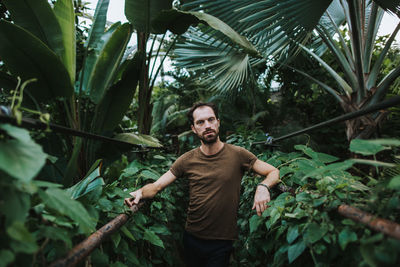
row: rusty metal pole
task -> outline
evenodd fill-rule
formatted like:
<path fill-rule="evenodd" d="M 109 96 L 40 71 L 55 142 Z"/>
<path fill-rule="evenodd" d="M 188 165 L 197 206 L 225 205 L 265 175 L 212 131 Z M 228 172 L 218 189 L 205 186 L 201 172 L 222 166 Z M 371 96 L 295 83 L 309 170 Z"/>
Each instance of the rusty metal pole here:
<path fill-rule="evenodd" d="M 49 267 L 67 267 L 74 266 L 91 254 L 92 251 L 96 248 L 107 238 L 116 231 L 127 222 L 130 216 L 126 214 L 120 214 L 101 228 L 70 250 L 67 256 L 52 263 Z M 131 208 L 132 212 L 136 212 L 141 205 L 142 207 L 142 203 Z"/>
<path fill-rule="evenodd" d="M 374 230 L 382 232 L 393 238 L 400 240 L 400 225 L 392 221 L 380 218 L 354 207 L 347 205 L 343 204 L 338 207 L 338 213 L 353 220 L 365 224 Z"/>

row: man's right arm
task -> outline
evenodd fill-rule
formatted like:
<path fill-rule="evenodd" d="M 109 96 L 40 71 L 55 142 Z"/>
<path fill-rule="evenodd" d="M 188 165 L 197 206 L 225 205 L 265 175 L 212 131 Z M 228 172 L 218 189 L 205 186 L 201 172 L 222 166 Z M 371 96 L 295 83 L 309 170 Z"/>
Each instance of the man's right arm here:
<path fill-rule="evenodd" d="M 131 198 L 125 198 L 125 204 L 130 208 L 134 205 L 138 204 L 141 199 L 152 198 L 159 192 L 166 187 L 176 179 L 177 177 L 169 170 L 159 178 L 156 182 L 148 184 L 141 188 L 129 194 L 133 197 Z"/>

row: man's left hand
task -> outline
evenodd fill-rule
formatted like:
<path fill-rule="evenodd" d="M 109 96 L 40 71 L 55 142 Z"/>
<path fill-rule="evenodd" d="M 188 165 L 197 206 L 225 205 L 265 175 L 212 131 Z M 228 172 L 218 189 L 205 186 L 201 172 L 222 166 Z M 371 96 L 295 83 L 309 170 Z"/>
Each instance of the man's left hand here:
<path fill-rule="evenodd" d="M 252 209 L 252 210 L 256 209 L 257 213 L 258 216 L 262 216 L 261 215 L 268 207 L 267 203 L 270 201 L 270 194 L 268 189 L 263 186 L 257 186 L 257 187 L 254 199 L 254 203 Z"/>

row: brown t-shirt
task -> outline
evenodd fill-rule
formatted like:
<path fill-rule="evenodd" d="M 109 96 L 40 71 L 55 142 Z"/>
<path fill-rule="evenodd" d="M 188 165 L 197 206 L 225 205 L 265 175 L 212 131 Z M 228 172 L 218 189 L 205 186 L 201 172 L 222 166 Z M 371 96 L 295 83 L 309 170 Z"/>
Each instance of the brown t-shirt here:
<path fill-rule="evenodd" d="M 171 172 L 177 177 L 187 177 L 189 180 L 189 191 L 190 197 L 186 225 L 186 231 L 198 237 L 206 239 L 218 239 L 233 240 L 237 239 L 237 212 L 238 208 L 241 182 L 242 177 L 245 171 L 251 169 L 253 164 L 257 159 L 255 155 L 243 148 L 229 144 L 224 144 L 224 146 L 218 153 L 209 156 L 204 154 L 199 148 L 194 149 L 180 156 L 171 167 Z"/>

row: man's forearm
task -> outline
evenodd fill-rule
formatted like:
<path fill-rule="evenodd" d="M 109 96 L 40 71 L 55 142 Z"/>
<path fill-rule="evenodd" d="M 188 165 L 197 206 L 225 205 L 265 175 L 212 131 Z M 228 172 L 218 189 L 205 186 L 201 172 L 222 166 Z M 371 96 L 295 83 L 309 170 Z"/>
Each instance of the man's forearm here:
<path fill-rule="evenodd" d="M 261 183 L 265 184 L 269 187 L 273 187 L 275 185 L 280 181 L 279 174 L 279 170 L 277 169 L 272 171 L 271 171 Z"/>
<path fill-rule="evenodd" d="M 142 198 L 153 198 L 160 190 L 155 183 L 152 183 L 148 184 L 143 187 L 142 188 Z"/>

